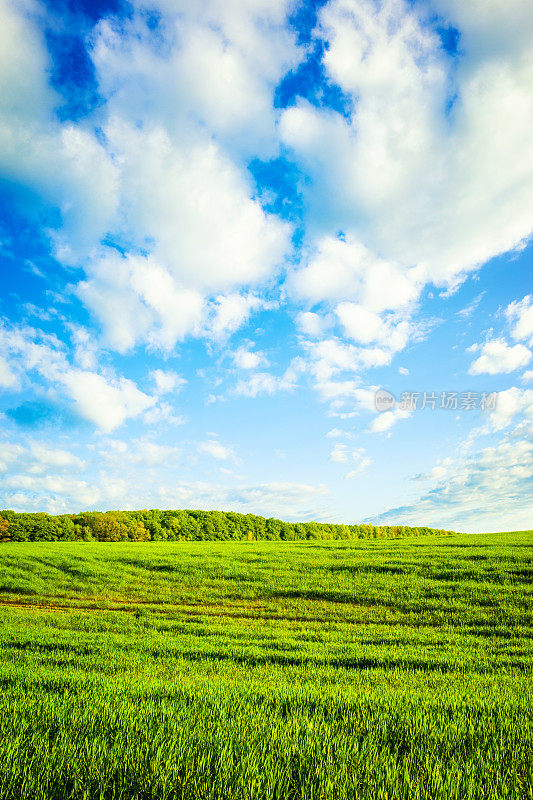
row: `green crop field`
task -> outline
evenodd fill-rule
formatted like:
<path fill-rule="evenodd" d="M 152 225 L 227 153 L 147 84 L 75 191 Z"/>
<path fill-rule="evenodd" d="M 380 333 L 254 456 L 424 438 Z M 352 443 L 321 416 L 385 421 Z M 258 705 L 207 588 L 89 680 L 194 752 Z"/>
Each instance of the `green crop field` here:
<path fill-rule="evenodd" d="M 533 531 L 495 535 L 385 540 L 288 542 L 8 543 L 0 545 L 0 794 L 2 800 L 116 799 L 259 800 L 386 798 L 456 800 L 471 798 L 533 799 Z"/>

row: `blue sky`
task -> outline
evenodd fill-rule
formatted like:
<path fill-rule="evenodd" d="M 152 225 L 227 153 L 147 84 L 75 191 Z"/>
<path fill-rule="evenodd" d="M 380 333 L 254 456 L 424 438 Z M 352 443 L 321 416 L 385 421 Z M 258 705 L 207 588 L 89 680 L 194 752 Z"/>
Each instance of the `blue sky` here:
<path fill-rule="evenodd" d="M 423 524 L 475 532 L 530 527 L 533 504 L 533 325 L 532 248 L 533 10 L 526 0 L 503 2 L 331 0 L 327 3 L 280 0 L 116 1 L 2 0 L 0 59 L 0 419 L 0 506 L 59 513 L 87 509 L 156 507 L 221 508 L 295 519 Z M 376 392 L 391 392 L 390 406 L 376 409 Z"/>

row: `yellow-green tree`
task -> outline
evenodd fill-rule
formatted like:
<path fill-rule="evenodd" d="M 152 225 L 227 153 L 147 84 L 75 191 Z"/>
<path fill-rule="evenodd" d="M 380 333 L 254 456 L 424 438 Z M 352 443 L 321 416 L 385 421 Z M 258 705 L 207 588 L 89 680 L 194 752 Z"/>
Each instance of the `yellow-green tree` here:
<path fill-rule="evenodd" d="M 0 541 L 10 541 L 11 537 L 10 538 L 9 526 L 10 528 L 9 521 L 1 517 L 0 518 Z"/>

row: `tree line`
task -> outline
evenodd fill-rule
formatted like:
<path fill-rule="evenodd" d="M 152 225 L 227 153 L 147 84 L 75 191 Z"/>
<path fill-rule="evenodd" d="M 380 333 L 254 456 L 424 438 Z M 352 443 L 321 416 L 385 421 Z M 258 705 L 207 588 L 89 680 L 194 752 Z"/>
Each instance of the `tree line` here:
<path fill-rule="evenodd" d="M 134 541 L 251 540 L 299 540 L 322 539 L 337 540 L 387 538 L 433 535 L 449 535 L 455 532 L 425 527 L 393 526 L 375 526 L 368 524 L 349 525 L 312 522 L 285 522 L 278 519 L 234 512 L 191 510 L 152 510 L 131 511 L 84 512 L 77 514 L 18 513 L 10 510 L 0 511 L 0 541 L 89 541 L 109 542 Z"/>

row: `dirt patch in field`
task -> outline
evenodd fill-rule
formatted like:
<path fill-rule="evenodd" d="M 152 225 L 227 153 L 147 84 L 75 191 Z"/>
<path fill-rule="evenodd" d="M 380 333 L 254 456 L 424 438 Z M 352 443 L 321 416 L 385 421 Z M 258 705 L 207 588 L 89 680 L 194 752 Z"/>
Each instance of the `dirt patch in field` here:
<path fill-rule="evenodd" d="M 308 599 L 305 601 L 311 606 L 321 605 L 321 610 L 309 608 L 309 613 L 295 613 L 296 609 L 288 607 L 274 609 L 266 606 L 257 600 L 251 600 L 246 603 L 226 603 L 208 602 L 196 603 L 183 601 L 175 603 L 169 601 L 162 604 L 147 600 L 131 601 L 115 598 L 109 600 L 117 605 L 98 605 L 96 601 L 89 602 L 88 597 L 85 602 L 69 605 L 62 603 L 24 602 L 0 598 L 0 608 L 4 607 L 27 612 L 40 611 L 55 613 L 93 613 L 97 612 L 104 613 L 120 612 L 134 614 L 140 612 L 139 616 L 150 614 L 166 615 L 173 614 L 192 619 L 203 617 L 215 621 L 227 619 L 237 622 L 267 622 L 324 624 L 329 622 L 353 624 L 398 624 L 399 620 L 373 619 L 366 619 L 338 616 L 336 609 L 340 604 L 336 601 L 320 601 Z M 376 613 L 376 606 L 360 606 L 351 602 L 351 610 L 358 610 L 363 613 Z M 324 615 L 325 607 L 331 607 L 332 613 Z"/>
<path fill-rule="evenodd" d="M 20 610 L 32 611 L 37 610 L 43 610 L 53 612 L 64 612 L 72 610 L 76 610 L 76 608 L 65 606 L 55 606 L 33 603 L 24 603 L 6 600 L 0 600 L 0 607 L 5 607 Z"/>

